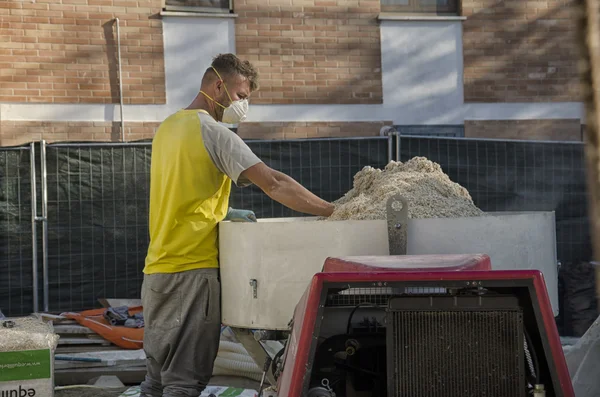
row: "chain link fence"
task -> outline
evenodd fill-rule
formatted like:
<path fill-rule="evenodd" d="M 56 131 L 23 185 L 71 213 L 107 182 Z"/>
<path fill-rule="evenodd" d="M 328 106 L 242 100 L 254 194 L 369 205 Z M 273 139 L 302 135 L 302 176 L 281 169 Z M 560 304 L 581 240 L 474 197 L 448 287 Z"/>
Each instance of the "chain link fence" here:
<path fill-rule="evenodd" d="M 34 308 L 34 288 L 33 253 L 32 220 L 32 163 L 31 146 L 0 148 L 0 267 L 2 276 L 0 278 L 0 308 L 5 315 L 16 313 L 31 312 Z"/>
<path fill-rule="evenodd" d="M 0 264 L 6 277 L 0 278 L 0 308 L 7 315 L 29 314 L 39 301 L 34 292 L 44 297 L 43 307 L 53 312 L 82 310 L 97 306 L 99 298 L 139 298 L 148 239 L 148 209 L 151 142 L 122 143 L 66 143 L 41 146 L 40 155 L 32 154 L 30 146 L 0 149 Z M 416 156 L 424 156 L 440 164 L 452 180 L 466 187 L 479 207 L 485 211 L 556 211 L 558 257 L 563 264 L 587 261 L 591 258 L 582 143 L 484 140 L 442 137 L 402 135 L 396 146 L 402 162 Z M 381 169 L 386 165 L 393 150 L 387 137 L 372 138 L 299 140 L 295 141 L 248 141 L 255 153 L 271 166 L 291 176 L 319 196 L 330 201 L 336 200 L 352 188 L 354 174 L 368 165 Z M 230 206 L 254 210 L 260 218 L 301 216 L 272 200 L 255 187 L 232 190 Z M 41 220 L 46 230 L 32 238 L 32 224 Z M 46 276 L 39 290 L 34 287 L 37 274 Z M 34 212 L 31 206 L 32 194 L 37 205 Z M 37 190 L 31 191 L 32 176 Z M 35 215 L 41 207 L 42 218 Z M 32 168 L 31 158 L 38 164 Z"/>
<path fill-rule="evenodd" d="M 46 155 L 48 222 L 48 253 L 49 309 L 53 311 L 79 310 L 96 306 L 98 298 L 119 297 L 138 298 L 143 276 L 142 272 L 148 243 L 148 203 L 151 148 L 148 143 L 116 145 L 112 144 L 64 144 L 48 145 Z"/>
<path fill-rule="evenodd" d="M 97 298 L 139 298 L 148 241 L 148 208 L 151 147 L 149 142 L 125 144 L 56 144 L 46 146 L 48 229 L 47 242 L 49 305 L 51 311 L 75 311 L 97 306 Z M 249 145 L 258 156 L 269 165 L 290 175 L 309 189 L 328 200 L 335 200 L 351 188 L 354 174 L 367 165 L 382 167 L 388 162 L 388 138 L 299 141 L 250 141 Z M 241 189 L 233 188 L 230 206 L 251 209 L 260 217 L 279 217 L 300 215 L 274 202 L 255 187 Z"/>

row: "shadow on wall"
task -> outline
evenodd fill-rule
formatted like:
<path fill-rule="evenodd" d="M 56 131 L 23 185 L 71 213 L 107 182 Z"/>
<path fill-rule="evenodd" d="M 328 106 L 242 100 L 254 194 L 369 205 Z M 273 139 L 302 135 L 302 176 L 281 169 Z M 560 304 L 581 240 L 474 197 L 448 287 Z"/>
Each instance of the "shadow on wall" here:
<path fill-rule="evenodd" d="M 119 103 L 120 98 L 119 93 L 118 66 L 118 52 L 116 35 L 115 31 L 116 27 L 116 20 L 114 19 L 103 24 L 104 37 L 106 44 L 106 55 L 108 63 L 110 91 L 111 99 L 112 103 Z"/>
<path fill-rule="evenodd" d="M 465 102 L 547 102 L 551 100 L 565 102 L 581 100 L 578 66 L 580 55 L 577 33 L 577 24 L 581 14 L 578 2 L 548 2 L 548 9 L 532 8 L 530 2 L 521 1 L 517 2 L 497 2 L 491 14 L 487 8 L 474 13 L 465 12 L 467 19 L 464 23 L 464 60 Z M 535 11 L 535 17 L 531 17 Z"/>
<path fill-rule="evenodd" d="M 49 89 L 66 91 L 65 104 L 77 103 L 79 106 L 61 107 L 59 112 L 55 113 L 58 118 L 68 120 L 78 120 L 83 105 L 97 106 L 101 104 L 119 104 L 118 59 L 117 52 L 116 19 L 110 19 L 102 25 L 102 31 L 84 32 L 86 35 L 73 39 L 69 37 L 57 37 L 70 45 L 44 43 L 55 52 L 51 59 L 40 61 L 40 68 L 15 69 L 11 77 L 14 83 L 29 83 L 34 76 L 43 85 L 50 85 Z M 163 55 L 161 51 L 145 52 L 140 40 L 151 34 L 138 34 L 139 28 L 126 26 L 126 21 L 121 21 L 121 34 L 123 81 L 124 87 L 123 97 L 126 104 L 131 102 L 131 93 L 138 93 L 145 87 L 152 87 L 150 94 L 164 86 L 163 73 L 158 67 L 163 64 Z M 75 51 L 68 49 L 86 38 L 103 39 L 104 44 L 85 45 L 94 49 Z M 81 99 L 77 94 L 82 91 L 92 91 L 93 96 Z M 129 76 L 130 71 L 145 71 L 144 75 Z M 53 65 L 55 64 L 75 65 L 67 70 Z M 113 118 L 113 109 L 104 113 L 108 120 Z M 56 97 L 59 101 L 54 103 L 60 104 L 60 97 Z M 153 15 L 147 19 L 156 19 Z M 108 84 L 109 89 L 104 92 Z M 135 97 L 134 101 L 141 99 Z"/>
<path fill-rule="evenodd" d="M 103 25 L 104 36 L 106 43 L 106 54 L 108 62 L 109 74 L 109 78 L 111 101 L 113 103 L 120 103 L 120 97 L 119 84 L 124 82 L 119 81 L 118 66 L 118 51 L 116 33 L 116 20 L 114 19 Z M 120 140 L 121 130 L 121 125 L 113 121 L 110 134 L 110 140 L 114 142 Z"/>

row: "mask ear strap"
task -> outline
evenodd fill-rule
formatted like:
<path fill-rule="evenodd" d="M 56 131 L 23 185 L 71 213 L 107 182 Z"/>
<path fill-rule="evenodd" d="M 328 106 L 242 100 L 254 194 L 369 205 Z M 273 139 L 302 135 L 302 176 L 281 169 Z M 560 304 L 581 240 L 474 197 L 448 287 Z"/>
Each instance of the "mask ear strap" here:
<path fill-rule="evenodd" d="M 229 93 L 225 82 L 220 75 L 216 69 L 212 65 L 211 67 L 215 72 L 220 80 L 222 81 L 225 88 L 225 90 L 227 94 L 230 101 L 231 102 L 233 102 Z"/>
<path fill-rule="evenodd" d="M 225 109 L 225 106 L 224 106 L 215 100 L 207 94 L 202 90 L 200 90 L 200 94 L 201 93 L 206 97 L 218 105 Z"/>

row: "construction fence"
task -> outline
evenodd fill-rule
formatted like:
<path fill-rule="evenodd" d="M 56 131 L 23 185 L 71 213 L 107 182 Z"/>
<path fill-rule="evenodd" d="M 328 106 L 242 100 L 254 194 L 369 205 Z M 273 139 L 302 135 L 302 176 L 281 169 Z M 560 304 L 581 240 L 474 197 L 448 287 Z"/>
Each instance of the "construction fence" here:
<path fill-rule="evenodd" d="M 39 310 L 74 311 L 96 307 L 98 298 L 139 298 L 148 239 L 147 228 L 151 142 L 115 143 L 66 143 L 48 144 L 37 142 L 23 147 L 0 148 L 0 267 L 3 275 L 0 279 L 0 308 L 6 315 L 17 316 Z M 330 201 L 338 199 L 351 189 L 354 174 L 367 165 L 382 169 L 392 158 L 404 161 L 415 156 L 424 156 L 440 164 L 451 179 L 468 189 L 478 207 L 485 211 L 555 211 L 558 258 L 561 263 L 562 315 L 556 320 L 563 335 L 578 334 L 593 311 L 592 322 L 596 317 L 594 277 L 587 274 L 591 251 L 587 210 L 583 147 L 582 143 L 482 140 L 441 137 L 403 136 L 398 139 L 391 137 L 323 139 L 286 141 L 248 141 L 254 152 L 269 165 L 291 176 L 320 197 Z M 230 206 L 252 210 L 260 217 L 287 217 L 300 215 L 271 200 L 255 186 L 242 189 L 233 188 Z"/>

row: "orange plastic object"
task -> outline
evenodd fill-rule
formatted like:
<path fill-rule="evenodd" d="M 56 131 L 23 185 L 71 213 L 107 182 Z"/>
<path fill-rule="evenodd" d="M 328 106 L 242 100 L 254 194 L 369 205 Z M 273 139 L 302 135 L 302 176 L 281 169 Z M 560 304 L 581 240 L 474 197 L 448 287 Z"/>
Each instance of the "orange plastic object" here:
<path fill-rule="evenodd" d="M 122 326 L 113 326 L 102 316 L 107 309 L 104 308 L 100 309 L 95 309 L 74 313 L 70 312 L 60 314 L 63 316 L 74 320 L 81 325 L 89 328 L 107 340 L 120 347 L 126 349 L 143 349 L 143 343 L 144 328 L 130 328 Z M 127 308 L 131 316 L 142 311 L 142 306 L 138 306 Z"/>

